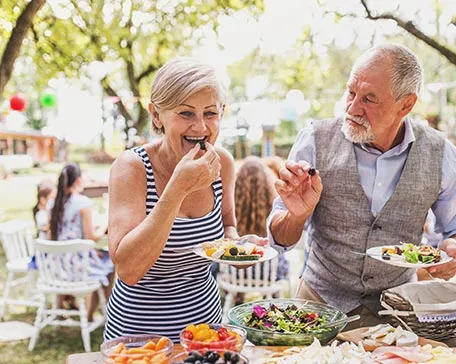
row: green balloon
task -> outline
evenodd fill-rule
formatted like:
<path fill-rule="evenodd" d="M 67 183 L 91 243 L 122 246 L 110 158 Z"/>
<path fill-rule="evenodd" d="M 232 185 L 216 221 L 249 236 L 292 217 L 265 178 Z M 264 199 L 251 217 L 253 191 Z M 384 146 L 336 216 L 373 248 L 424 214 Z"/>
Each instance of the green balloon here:
<path fill-rule="evenodd" d="M 57 98 L 55 94 L 48 92 L 44 93 L 42 93 L 39 100 L 41 105 L 42 106 L 46 108 L 51 108 L 55 107 L 57 102 Z"/>

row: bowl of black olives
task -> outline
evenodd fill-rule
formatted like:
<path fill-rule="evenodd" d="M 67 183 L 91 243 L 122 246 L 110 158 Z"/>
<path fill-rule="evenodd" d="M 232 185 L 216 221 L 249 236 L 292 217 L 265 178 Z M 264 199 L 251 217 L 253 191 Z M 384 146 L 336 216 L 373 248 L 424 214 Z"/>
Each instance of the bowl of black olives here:
<path fill-rule="evenodd" d="M 183 364 L 187 363 L 204 364 L 248 364 L 249 360 L 243 355 L 239 353 L 230 351 L 216 350 L 208 350 L 203 353 L 195 350 L 188 353 L 183 352 L 171 357 L 170 364 Z"/>

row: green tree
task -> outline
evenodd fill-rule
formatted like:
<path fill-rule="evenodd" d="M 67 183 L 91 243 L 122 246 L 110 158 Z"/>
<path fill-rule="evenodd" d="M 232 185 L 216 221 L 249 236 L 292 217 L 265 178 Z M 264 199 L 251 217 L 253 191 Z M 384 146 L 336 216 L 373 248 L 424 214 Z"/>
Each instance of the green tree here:
<path fill-rule="evenodd" d="M 0 27 L 0 39 L 6 39 L 6 43 L 0 40 L 0 46 L 4 47 L 2 56 L 0 62 L 0 99 L 13 72 L 16 59 L 19 57 L 22 45 L 33 22 L 36 15 L 46 2 L 45 0 L 32 0 L 24 5 L 24 1 L 12 1 L 2 0 L 0 4 L 0 17 L 4 20 L 4 24 L 11 25 L 11 31 L 4 27 Z"/>
<path fill-rule="evenodd" d="M 436 36 L 432 36 L 424 32 L 416 23 L 415 19 L 405 19 L 398 15 L 397 16 L 399 6 L 389 11 L 383 11 L 379 12 L 370 6 L 368 0 L 359 0 L 366 13 L 366 18 L 375 21 L 394 21 L 397 25 L 399 27 L 437 51 L 451 63 L 456 66 L 456 50 L 453 43 L 451 46 L 446 39 L 438 31 Z M 439 15 L 442 5 L 439 0 L 435 1 L 436 21 L 437 28 L 441 20 Z M 456 26 L 456 8 L 452 18 L 452 20 L 446 25 L 450 27 Z"/>
<path fill-rule="evenodd" d="M 127 122 L 127 129 L 132 127 L 141 132 L 149 121 L 149 115 L 142 101 L 147 99 L 151 78 L 157 69 L 165 63 L 170 57 L 187 54 L 196 45 L 204 27 L 212 27 L 215 31 L 218 24 L 217 19 L 220 14 L 229 14 L 240 9 L 247 8 L 254 13 L 260 12 L 264 6 L 262 0 L 249 1 L 245 0 L 188 0 L 168 2 L 146 1 L 140 0 L 107 2 L 103 0 L 70 0 L 61 6 L 60 11 L 66 14 L 66 19 L 59 18 L 54 14 L 47 15 L 33 28 L 36 44 L 34 61 L 39 69 L 44 71 L 48 79 L 62 72 L 69 77 L 78 76 L 92 61 L 114 62 L 119 66 L 117 71 L 105 76 L 101 81 L 105 94 L 109 96 L 120 97 L 120 90 L 128 90 L 132 98 L 138 100 L 131 109 L 121 102 L 117 104 L 120 113 Z"/>

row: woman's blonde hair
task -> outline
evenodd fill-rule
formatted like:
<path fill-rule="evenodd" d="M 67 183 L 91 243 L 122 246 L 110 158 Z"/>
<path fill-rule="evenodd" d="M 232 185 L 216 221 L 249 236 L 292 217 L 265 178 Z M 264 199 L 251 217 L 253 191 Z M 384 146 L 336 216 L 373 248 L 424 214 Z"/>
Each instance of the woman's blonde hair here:
<path fill-rule="evenodd" d="M 217 100 L 222 106 L 225 102 L 225 90 L 218 78 L 214 68 L 206 64 L 200 63 L 190 58 L 176 58 L 165 63 L 157 72 L 154 79 L 151 90 L 150 101 L 158 111 L 172 109 L 179 105 L 194 94 L 204 89 L 212 89 Z M 155 132 L 160 134 L 163 133 L 163 128 L 158 128 L 153 122 L 152 124 Z"/>
<path fill-rule="evenodd" d="M 237 222 L 237 228 L 240 236 L 252 233 L 261 236 L 266 236 L 266 220 L 272 208 L 272 204 L 276 194 L 273 183 L 274 177 L 272 172 L 263 162 L 259 157 L 251 156 L 246 158 L 237 173 L 235 185 L 235 206 Z"/>

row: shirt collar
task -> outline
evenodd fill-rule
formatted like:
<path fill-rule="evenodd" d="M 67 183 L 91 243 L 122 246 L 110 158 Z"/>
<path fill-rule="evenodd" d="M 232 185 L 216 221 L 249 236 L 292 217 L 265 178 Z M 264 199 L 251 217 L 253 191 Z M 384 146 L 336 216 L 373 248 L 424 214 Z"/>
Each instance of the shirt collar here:
<path fill-rule="evenodd" d="M 410 117 L 406 117 L 403 122 L 405 127 L 405 131 L 404 136 L 402 142 L 390 150 L 385 152 L 391 155 L 398 155 L 402 153 L 407 150 L 410 144 L 416 140 L 411 123 Z M 355 144 L 365 151 L 371 153 L 378 154 L 382 154 L 381 152 L 374 148 L 369 147 L 364 144 Z"/>

